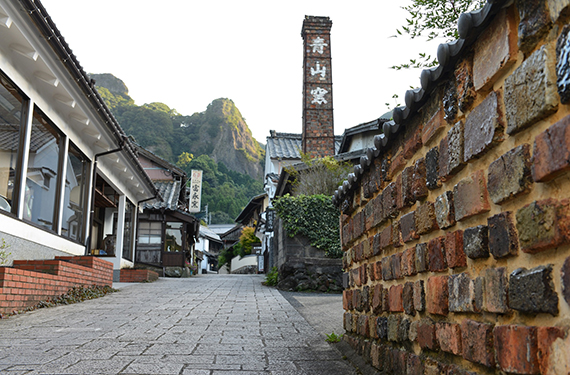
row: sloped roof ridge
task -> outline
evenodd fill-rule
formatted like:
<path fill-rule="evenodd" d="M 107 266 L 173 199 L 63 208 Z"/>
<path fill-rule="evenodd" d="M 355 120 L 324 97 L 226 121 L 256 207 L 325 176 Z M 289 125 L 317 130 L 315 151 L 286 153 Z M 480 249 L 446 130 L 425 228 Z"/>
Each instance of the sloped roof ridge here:
<path fill-rule="evenodd" d="M 393 119 L 382 124 L 382 133 L 374 137 L 374 148 L 368 148 L 365 155 L 360 158 L 360 164 L 354 165 L 354 173 L 350 173 L 347 179 L 338 187 L 333 196 L 333 203 L 339 207 L 346 196 L 352 192 L 356 183 L 361 177 L 364 171 L 370 167 L 372 160 L 378 156 L 383 148 L 388 147 L 388 140 L 393 137 L 402 128 L 402 124 L 419 110 L 426 102 L 434 90 L 445 76 L 455 65 L 464 52 L 468 49 L 500 10 L 511 5 L 514 0 L 489 0 L 481 9 L 461 14 L 458 21 L 459 39 L 439 45 L 437 52 L 438 66 L 423 70 L 420 76 L 421 87 L 411 90 L 407 90 L 405 96 L 405 106 L 393 108 Z"/>

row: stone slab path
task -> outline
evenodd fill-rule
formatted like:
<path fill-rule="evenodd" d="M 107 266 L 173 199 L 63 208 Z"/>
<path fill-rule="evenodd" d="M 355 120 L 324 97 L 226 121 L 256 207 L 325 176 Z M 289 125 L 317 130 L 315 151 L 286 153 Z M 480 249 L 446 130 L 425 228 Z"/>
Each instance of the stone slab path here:
<path fill-rule="evenodd" d="M 9 375 L 56 374 L 174 374 L 178 375 L 203 374 L 237 374 L 241 375 L 268 374 L 282 375 L 295 374 L 357 374 L 356 370 L 345 360 L 337 349 L 323 338 L 276 289 L 262 286 L 263 276 L 229 275 L 205 275 L 186 279 L 160 279 L 153 283 L 131 284 L 105 297 L 76 304 L 38 310 L 0 321 L 0 373 Z"/>

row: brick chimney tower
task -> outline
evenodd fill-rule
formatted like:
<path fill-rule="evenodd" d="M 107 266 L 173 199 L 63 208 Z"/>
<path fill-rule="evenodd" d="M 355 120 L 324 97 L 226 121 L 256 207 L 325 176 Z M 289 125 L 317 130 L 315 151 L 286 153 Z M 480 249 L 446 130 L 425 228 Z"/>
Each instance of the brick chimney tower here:
<path fill-rule="evenodd" d="M 335 154 L 335 145 L 333 111 L 331 52 L 330 30 L 333 22 L 327 17 L 305 16 L 301 34 L 304 40 L 303 77 L 303 108 L 302 151 L 312 157 L 322 157 Z"/>

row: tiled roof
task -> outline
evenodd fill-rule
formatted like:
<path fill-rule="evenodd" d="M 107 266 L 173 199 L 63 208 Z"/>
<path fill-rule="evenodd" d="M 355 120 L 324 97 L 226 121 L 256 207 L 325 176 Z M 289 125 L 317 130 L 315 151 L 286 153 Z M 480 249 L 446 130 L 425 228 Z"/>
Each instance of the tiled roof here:
<path fill-rule="evenodd" d="M 266 152 L 268 153 L 271 159 L 300 159 L 301 157 L 300 151 L 302 150 L 302 134 L 282 133 L 271 131 L 271 136 L 267 138 Z"/>
<path fill-rule="evenodd" d="M 180 194 L 180 181 L 175 181 L 171 180 L 169 181 L 153 181 L 155 186 L 163 200 L 162 202 L 157 202 L 153 204 L 144 203 L 143 209 L 159 209 L 164 208 L 174 210 L 176 210 L 178 205 L 178 198 Z"/>
<path fill-rule="evenodd" d="M 438 45 L 437 56 L 439 65 L 432 68 L 423 70 L 420 76 L 421 87 L 416 89 L 406 91 L 405 98 L 406 106 L 394 108 L 393 113 L 393 119 L 382 124 L 382 134 L 374 136 L 374 147 L 366 149 L 366 155 L 361 157 L 360 164 L 355 165 L 354 172 L 349 174 L 348 179 L 338 188 L 333 197 L 333 203 L 339 205 L 353 190 L 365 170 L 369 168 L 374 158 L 378 157 L 384 148 L 389 147 L 389 140 L 395 137 L 405 126 L 401 126 L 419 110 L 427 101 L 434 90 L 446 77 L 446 73 L 452 70 L 459 58 L 467 52 L 470 47 L 499 11 L 511 3 L 507 1 L 488 1 L 482 9 L 460 15 L 458 22 L 459 39 L 452 42 Z"/>
<path fill-rule="evenodd" d="M 270 132 L 270 136 L 266 138 L 267 142 L 266 148 L 266 152 L 271 159 L 301 159 L 302 141 L 302 134 L 290 133 L 282 133 L 271 130 Z M 335 153 L 338 153 L 342 140 L 342 136 L 335 136 Z"/>
<path fill-rule="evenodd" d="M 199 233 L 201 237 L 205 237 L 211 240 L 218 241 L 216 242 L 221 242 L 221 239 L 219 235 L 206 226 L 200 225 L 200 228 Z"/>

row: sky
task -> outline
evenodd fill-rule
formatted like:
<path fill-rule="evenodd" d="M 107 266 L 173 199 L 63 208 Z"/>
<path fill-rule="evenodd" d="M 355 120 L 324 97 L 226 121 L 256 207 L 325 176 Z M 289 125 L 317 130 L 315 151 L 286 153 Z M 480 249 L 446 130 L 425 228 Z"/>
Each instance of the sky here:
<path fill-rule="evenodd" d="M 396 29 L 405 23 L 407 12 L 401 8 L 411 1 L 355 0 L 349 2 L 334 0 L 292 0 L 279 2 L 266 0 L 42 0 L 43 5 L 87 73 L 110 73 L 124 81 L 137 105 L 160 101 L 184 115 L 205 111 L 209 103 L 218 98 L 232 98 L 258 142 L 265 143 L 270 131 L 302 133 L 302 76 L 303 43 L 301 29 L 305 15 L 330 17 L 333 23 L 331 33 L 332 73 L 335 134 L 341 135 L 345 129 L 376 119 L 398 104 L 403 105 L 406 90 L 420 85 L 420 70 L 394 70 L 389 67 L 406 62 L 422 51 L 435 56 L 440 41 L 428 43 L 424 40 L 411 40 L 405 36 L 395 38 Z"/>

